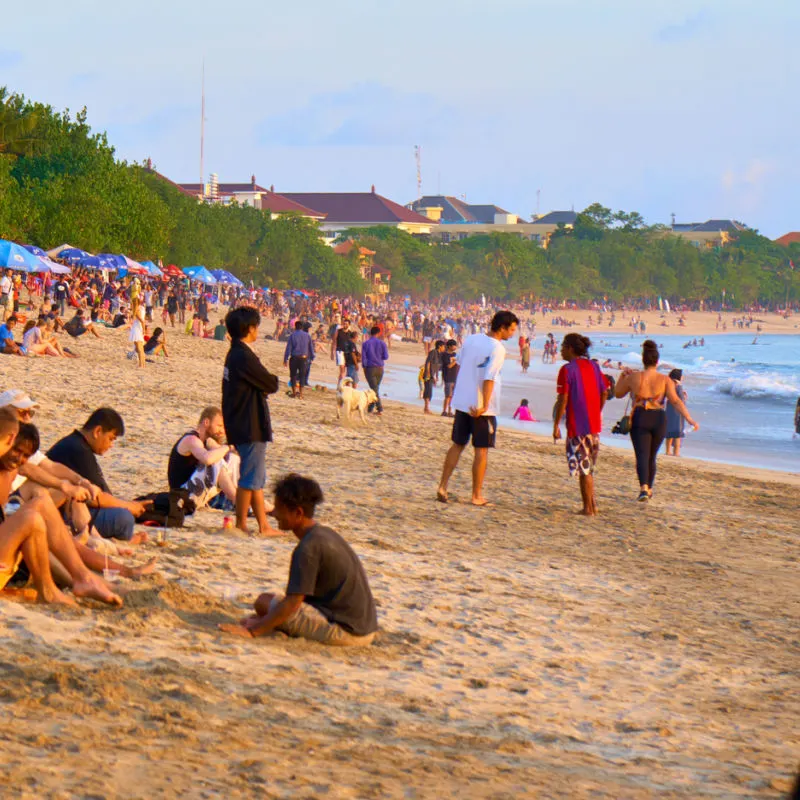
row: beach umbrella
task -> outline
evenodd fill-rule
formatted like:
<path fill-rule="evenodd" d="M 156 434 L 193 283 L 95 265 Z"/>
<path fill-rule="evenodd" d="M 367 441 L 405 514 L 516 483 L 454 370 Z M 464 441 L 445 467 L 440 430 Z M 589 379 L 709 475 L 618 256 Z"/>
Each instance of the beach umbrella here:
<path fill-rule="evenodd" d="M 21 245 L 27 250 L 34 255 L 39 257 L 43 259 L 48 259 L 49 257 L 47 253 L 43 249 L 33 245 L 27 244 Z"/>
<path fill-rule="evenodd" d="M 227 285 L 244 286 L 241 280 L 228 271 L 223 269 L 211 270 L 212 275 L 216 278 L 218 282 Z"/>
<path fill-rule="evenodd" d="M 57 247 L 47 251 L 46 255 L 52 259 L 60 258 L 60 253 L 66 250 L 78 250 L 74 246 L 65 243 Z"/>
<path fill-rule="evenodd" d="M 65 259 L 70 261 L 74 266 L 78 266 L 87 269 L 117 269 L 116 264 L 110 261 L 106 256 L 100 255 L 96 256 L 88 254 L 78 259 Z M 61 258 L 64 259 L 64 256 L 62 252 Z"/>
<path fill-rule="evenodd" d="M 141 262 L 141 265 L 146 268 L 149 275 L 155 277 L 160 277 L 164 274 L 158 267 L 155 263 L 149 260 Z"/>
<path fill-rule="evenodd" d="M 207 285 L 216 285 L 217 281 L 215 277 L 203 266 L 192 266 L 183 269 L 183 273 L 193 280 L 198 281 Z"/>
<path fill-rule="evenodd" d="M 163 268 L 164 274 L 170 277 L 183 277 L 183 273 L 177 266 L 173 264 L 169 264 Z"/>
<path fill-rule="evenodd" d="M 120 255 L 108 253 L 99 253 L 98 257 L 105 260 L 109 269 L 123 269 L 127 267 L 127 265 L 124 257 Z"/>
<path fill-rule="evenodd" d="M 84 259 L 96 257 L 86 251 L 76 248 L 68 248 L 70 247 L 61 249 L 57 247 L 55 251 L 48 251 L 48 255 L 52 258 L 57 258 L 75 264 Z"/>
<path fill-rule="evenodd" d="M 67 266 L 60 264 L 45 257 L 40 259 L 50 272 L 54 274 L 71 274 L 71 268 Z"/>
<path fill-rule="evenodd" d="M 0 239 L 0 267 L 9 268 L 13 270 L 30 273 L 45 271 L 40 258 L 34 255 L 22 246 L 10 241 Z"/>
<path fill-rule="evenodd" d="M 121 255 L 118 257 L 124 260 L 124 267 L 128 272 L 136 274 L 144 275 L 148 274 L 148 269 L 138 262 L 131 258 L 125 255 Z"/>

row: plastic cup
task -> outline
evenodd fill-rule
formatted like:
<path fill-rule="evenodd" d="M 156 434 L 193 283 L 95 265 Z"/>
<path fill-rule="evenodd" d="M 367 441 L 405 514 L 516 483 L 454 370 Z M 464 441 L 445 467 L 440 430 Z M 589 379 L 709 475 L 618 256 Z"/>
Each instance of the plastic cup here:
<path fill-rule="evenodd" d="M 107 568 L 103 570 L 103 576 L 105 581 L 109 583 L 114 583 L 118 581 L 120 577 L 120 572 L 121 571 Z"/>

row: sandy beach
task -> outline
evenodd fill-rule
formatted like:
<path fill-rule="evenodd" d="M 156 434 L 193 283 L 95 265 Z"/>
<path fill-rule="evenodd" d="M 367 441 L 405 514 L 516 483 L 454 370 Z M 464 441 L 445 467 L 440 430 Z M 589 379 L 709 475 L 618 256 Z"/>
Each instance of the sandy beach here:
<path fill-rule="evenodd" d="M 553 311 L 553 316 L 562 317 L 577 324 L 585 332 L 623 333 L 630 329 L 629 323 L 632 316 L 645 322 L 648 336 L 667 333 L 692 337 L 707 336 L 717 333 L 726 333 L 744 332 L 756 334 L 759 324 L 764 334 L 797 334 L 800 330 L 800 317 L 793 315 L 785 316 L 772 312 L 747 313 L 736 311 L 726 311 L 722 313 L 722 322 L 718 328 L 718 312 L 702 311 L 689 311 L 682 314 L 674 311 L 616 312 L 616 319 L 613 327 L 609 327 L 610 315 L 605 312 L 602 323 L 598 324 L 598 312 L 585 310 L 558 310 Z M 557 334 L 565 329 L 548 327 L 550 315 L 544 318 L 538 313 L 534 318 L 537 324 L 537 336 L 552 330 Z M 753 321 L 750 327 L 734 328 L 733 319 L 748 319 L 752 316 Z M 680 317 L 684 316 L 684 326 L 680 325 Z M 593 325 L 587 324 L 591 316 Z M 727 326 L 727 330 L 723 332 L 723 324 Z"/>
<path fill-rule="evenodd" d="M 578 485 L 568 478 L 562 447 L 523 433 L 501 430 L 485 488 L 496 509 L 432 501 L 450 432 L 449 421 L 388 400 L 384 417 L 362 426 L 336 422 L 334 394 L 317 390 L 298 402 L 280 392 L 270 400 L 276 437 L 267 454 L 270 477 L 294 470 L 317 478 L 328 496 L 317 517 L 343 534 L 363 559 L 378 606 L 380 633 L 372 648 L 346 651 L 277 636 L 248 642 L 219 633 L 217 623 L 237 619 L 261 590 L 283 590 L 294 538 L 260 539 L 223 531 L 221 512 L 201 512 L 183 529 L 170 531 L 167 547 L 140 546 L 134 561 L 158 554 L 159 573 L 139 581 L 122 581 L 126 605 L 118 612 L 84 603 L 77 612 L 0 599 L 2 797 L 7 798 L 125 797 L 336 798 L 779 798 L 788 790 L 800 751 L 798 673 L 800 651 L 797 476 L 661 458 L 655 502 L 637 505 L 632 454 L 604 449 L 597 481 L 600 518 L 578 517 Z M 100 461 L 113 491 L 127 498 L 164 487 L 168 450 L 206 404 L 219 402 L 224 343 L 170 335 L 171 357 L 138 370 L 125 357 L 127 331 L 103 331 L 103 339 L 74 342 L 80 360 L 2 357 L 2 388 L 23 387 L 43 405 L 35 419 L 47 447 L 104 404 L 115 406 L 125 418 L 127 435 Z M 261 341 L 255 348 L 285 385 L 281 345 Z M 712 333 L 717 315 L 688 315 L 687 335 Z M 469 467 L 463 463 L 451 488 L 458 499 L 469 501 Z M 333 368 L 325 356 L 316 361 L 311 381 L 333 382 Z M 770 332 L 796 332 L 796 322 L 769 315 Z M 402 345 L 408 363 L 417 363 L 421 346 Z"/>

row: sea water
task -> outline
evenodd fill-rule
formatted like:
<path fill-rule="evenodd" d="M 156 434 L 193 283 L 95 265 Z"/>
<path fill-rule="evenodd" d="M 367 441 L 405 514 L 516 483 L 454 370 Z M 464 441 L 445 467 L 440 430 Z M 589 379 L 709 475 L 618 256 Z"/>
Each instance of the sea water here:
<path fill-rule="evenodd" d="M 683 347 L 695 338 L 683 335 L 651 333 L 647 336 L 586 331 L 593 343 L 591 355 L 603 363 L 607 358 L 633 368 L 641 367 L 641 342 L 652 337 L 660 346 L 662 372 L 675 367 L 683 369 L 683 385 L 688 394 L 687 405 L 701 429 L 696 433 L 687 426 L 682 446 L 682 456 L 794 472 L 800 471 L 800 439 L 793 438 L 795 406 L 800 395 L 800 335 L 716 334 L 705 338 L 704 346 Z M 543 364 L 540 357 L 544 338 L 540 334 L 534 339 L 531 366 L 527 374 L 520 373 L 517 338 L 506 343 L 509 356 L 503 368 L 500 427 L 528 430 L 547 436 L 552 433 L 552 412 L 557 372 L 563 363 Z M 408 402 L 418 403 L 417 369 L 393 366 L 388 362 L 384 387 L 387 397 Z M 625 411 L 625 400 L 610 400 L 604 411 L 602 444 L 630 448 L 629 438 L 611 435 L 611 429 Z M 528 399 L 533 414 L 541 423 L 520 423 L 510 419 L 522 398 Z M 435 390 L 432 411 L 441 413 L 442 385 Z M 618 378 L 618 369 L 603 369 Z M 420 365 L 425 359 L 420 344 Z"/>

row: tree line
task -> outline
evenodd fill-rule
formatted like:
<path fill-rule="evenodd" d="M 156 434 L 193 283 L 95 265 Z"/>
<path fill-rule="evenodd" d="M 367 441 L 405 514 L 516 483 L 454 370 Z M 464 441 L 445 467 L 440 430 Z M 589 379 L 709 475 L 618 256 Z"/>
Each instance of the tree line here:
<path fill-rule="evenodd" d="M 85 108 L 73 116 L 0 89 L 0 237 L 51 247 L 67 242 L 92 252 L 114 252 L 186 266 L 202 264 L 210 268 L 223 267 L 258 285 L 306 288 L 357 295 L 365 290 L 355 248 L 348 257 L 337 256 L 322 240 L 315 222 L 296 215 L 272 216 L 248 206 L 199 203 L 141 165 L 118 160 L 105 134 L 91 132 Z M 666 298 L 673 302 L 720 301 L 724 288 L 728 305 L 782 304 L 788 294 L 796 302 L 800 297 L 800 270 L 792 270 L 791 261 L 800 264 L 800 245 L 785 248 L 751 230 L 740 231 L 733 242 L 718 249 L 699 248 L 658 226 L 648 227 L 637 212 L 615 212 L 596 203 L 579 214 L 573 228 L 558 227 L 547 248 L 509 233 L 481 234 L 444 245 L 388 227 L 349 230 L 342 235 L 376 251 L 375 263 L 392 272 L 391 291 L 428 299 L 474 300 L 482 294 L 501 300 L 542 298 L 583 302 L 604 298 L 615 301 Z"/>

